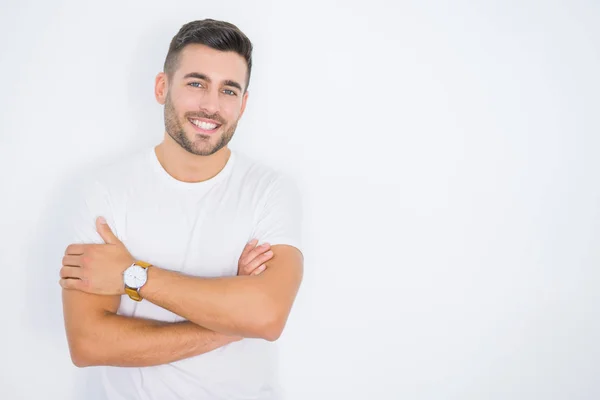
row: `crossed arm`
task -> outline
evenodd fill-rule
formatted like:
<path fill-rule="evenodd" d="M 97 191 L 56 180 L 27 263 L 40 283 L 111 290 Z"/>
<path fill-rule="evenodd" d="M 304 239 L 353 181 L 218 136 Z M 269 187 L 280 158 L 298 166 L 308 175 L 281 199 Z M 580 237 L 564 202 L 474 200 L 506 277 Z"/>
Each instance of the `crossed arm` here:
<path fill-rule="evenodd" d="M 63 304 L 67 337 L 72 360 L 77 367 L 84 367 L 98 365 L 106 365 L 126 367 L 143 367 L 164 364 L 205 353 L 241 338 L 220 334 L 187 321 L 178 323 L 169 323 L 122 316 L 116 314 L 121 296 L 101 296 L 74 290 L 63 290 Z"/>
<path fill-rule="evenodd" d="M 294 247 L 282 245 L 272 247 L 273 256 L 266 264 L 267 268 L 258 275 L 253 275 L 219 278 L 201 278 L 188 276 L 151 266 L 148 273 L 148 282 L 140 292 L 145 299 L 187 319 L 187 321 L 172 324 L 117 315 L 122 287 L 122 271 L 130 264 L 126 257 L 131 257 L 122 244 L 112 233 L 107 225 L 98 225 L 99 232 L 105 241 L 106 245 L 70 245 L 61 270 L 65 324 L 72 360 L 78 366 L 107 365 L 137 367 L 163 364 L 205 353 L 245 337 L 261 338 L 272 341 L 277 339 L 283 330 L 302 279 L 303 267 L 302 253 Z M 111 293 L 113 284 L 119 287 L 119 292 Z"/>
<path fill-rule="evenodd" d="M 302 254 L 292 246 L 272 246 L 273 259 L 268 262 L 269 266 L 264 272 L 256 276 L 244 276 L 217 278 L 202 278 L 190 277 L 158 268 L 150 268 L 148 282 L 140 292 L 146 299 L 199 325 L 224 334 L 265 339 L 271 341 L 277 340 L 284 328 L 302 277 Z"/>

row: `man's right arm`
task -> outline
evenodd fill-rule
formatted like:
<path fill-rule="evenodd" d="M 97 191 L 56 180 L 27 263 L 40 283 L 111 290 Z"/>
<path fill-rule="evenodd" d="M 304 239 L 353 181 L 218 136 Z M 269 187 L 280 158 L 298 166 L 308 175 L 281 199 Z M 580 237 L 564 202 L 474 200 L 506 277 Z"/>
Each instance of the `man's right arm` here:
<path fill-rule="evenodd" d="M 78 367 L 102 365 L 136 367 L 164 364 L 205 353 L 240 339 L 215 332 L 189 322 L 169 323 L 117 315 L 121 296 L 99 296 L 73 290 L 62 289 L 64 323 L 72 361 Z M 89 177 L 85 181 L 78 194 L 73 194 L 76 198 L 76 206 L 72 211 L 72 218 L 67 225 L 74 233 L 73 240 L 78 243 L 102 244 L 104 241 L 97 231 L 95 221 L 98 216 L 114 217 L 108 190 L 95 179 Z"/>
<path fill-rule="evenodd" d="M 143 367 L 164 364 L 202 354 L 241 339 L 240 337 L 229 336 L 212 331 L 187 321 L 176 323 L 169 323 L 122 316 L 116 314 L 121 296 L 99 296 L 73 290 L 63 290 L 63 306 L 66 331 L 71 357 L 74 364 L 79 367 L 105 365 L 125 367 Z"/>

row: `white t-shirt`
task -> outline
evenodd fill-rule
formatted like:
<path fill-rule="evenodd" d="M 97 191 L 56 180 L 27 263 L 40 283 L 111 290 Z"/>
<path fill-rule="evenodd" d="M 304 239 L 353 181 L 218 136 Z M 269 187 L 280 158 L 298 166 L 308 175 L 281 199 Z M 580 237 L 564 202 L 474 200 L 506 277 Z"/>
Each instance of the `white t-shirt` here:
<path fill-rule="evenodd" d="M 173 178 L 160 166 L 153 147 L 106 168 L 87 180 L 83 192 L 84 197 L 81 210 L 75 212 L 75 243 L 104 243 L 95 228 L 95 217 L 104 216 L 119 239 L 123 242 L 134 257 L 166 269 L 203 277 L 236 276 L 239 258 L 245 245 L 254 238 L 272 245 L 285 244 L 301 248 L 302 205 L 297 186 L 290 178 L 233 150 L 225 168 L 212 179 L 198 183 L 184 183 Z M 281 394 L 278 386 L 276 343 L 260 339 L 244 339 L 201 355 L 165 365 L 139 368 L 102 367 L 102 378 L 107 397 L 112 400 L 129 399 L 151 400 L 180 399 L 279 399 Z M 173 322 L 185 319 L 148 301 L 136 302 L 123 294 L 118 312 L 121 315 Z"/>

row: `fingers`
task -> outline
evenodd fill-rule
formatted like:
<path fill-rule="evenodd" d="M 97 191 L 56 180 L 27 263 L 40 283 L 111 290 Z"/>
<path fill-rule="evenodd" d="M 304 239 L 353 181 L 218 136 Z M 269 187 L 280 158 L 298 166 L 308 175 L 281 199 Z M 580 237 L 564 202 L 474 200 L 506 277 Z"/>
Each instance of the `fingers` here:
<path fill-rule="evenodd" d="M 244 248 L 240 257 L 240 262 L 241 262 L 247 259 L 248 255 L 253 248 L 255 247 L 258 242 L 258 240 L 256 239 L 254 239 L 249 242 L 248 242 Z"/>
<path fill-rule="evenodd" d="M 63 289 L 78 290 L 82 290 L 83 288 L 83 284 L 82 280 L 78 279 L 71 279 L 65 278 L 67 279 L 62 278 L 64 279 L 60 279 L 59 283 L 60 285 Z"/>
<path fill-rule="evenodd" d="M 62 261 L 62 265 L 64 266 L 68 266 L 79 267 L 83 266 L 82 256 L 76 255 L 67 255 L 63 257 Z"/>
<path fill-rule="evenodd" d="M 106 244 L 116 244 L 120 242 L 118 238 L 114 234 L 104 218 L 99 216 L 96 221 L 97 230 L 100 235 Z"/>
<path fill-rule="evenodd" d="M 266 264 L 263 264 L 261 265 L 250 274 L 252 275 L 258 275 L 263 272 L 266 268 Z"/>
<path fill-rule="evenodd" d="M 264 270 L 266 266 L 265 263 L 273 257 L 273 253 L 270 249 L 269 251 L 259 254 L 253 259 L 243 267 L 243 273 L 248 275 L 252 274 L 256 275 Z M 262 267 L 263 269 L 257 270 Z"/>
<path fill-rule="evenodd" d="M 67 255 L 63 257 L 62 262 L 63 267 L 60 270 L 59 274 L 62 280 L 78 280 L 82 278 L 83 271 L 81 267 L 82 265 L 82 256 L 76 255 Z"/>
<path fill-rule="evenodd" d="M 67 247 L 65 251 L 65 255 L 80 255 L 84 253 L 84 249 L 86 245 L 78 244 L 72 244 Z"/>
<path fill-rule="evenodd" d="M 238 275 L 258 275 L 266 269 L 265 263 L 273 257 L 273 253 L 270 249 L 270 243 L 265 243 L 257 247 L 258 239 L 253 239 L 244 247 L 238 263 Z"/>
<path fill-rule="evenodd" d="M 246 257 L 244 258 L 240 258 L 240 261 L 242 265 L 246 265 L 248 264 L 258 256 L 262 253 L 263 253 L 270 250 L 270 245 L 269 243 L 265 243 L 261 245 L 256 247 L 255 247 L 249 251 Z"/>
<path fill-rule="evenodd" d="M 68 266 L 63 266 L 60 271 L 60 277 L 64 279 L 81 279 L 82 277 L 83 271 L 82 273 L 82 268 L 78 267 Z"/>

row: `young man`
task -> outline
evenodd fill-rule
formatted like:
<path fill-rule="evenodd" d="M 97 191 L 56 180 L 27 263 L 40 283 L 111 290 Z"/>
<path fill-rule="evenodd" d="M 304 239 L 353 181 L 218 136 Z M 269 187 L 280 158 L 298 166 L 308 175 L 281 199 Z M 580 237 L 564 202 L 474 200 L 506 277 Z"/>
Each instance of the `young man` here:
<path fill-rule="evenodd" d="M 227 148 L 245 108 L 252 65 L 252 43 L 234 24 L 206 19 L 185 24 L 171 42 L 163 72 L 156 77 L 155 96 L 164 107 L 165 136 L 159 145 L 109 167 L 87 180 L 80 209 L 75 213 L 76 240 L 66 248 L 60 272 L 66 332 L 73 363 L 78 366 L 103 366 L 103 385 L 108 399 L 279 399 L 274 342 L 281 335 L 303 277 L 303 257 L 301 251 L 301 201 L 294 183 L 273 170 Z"/>

